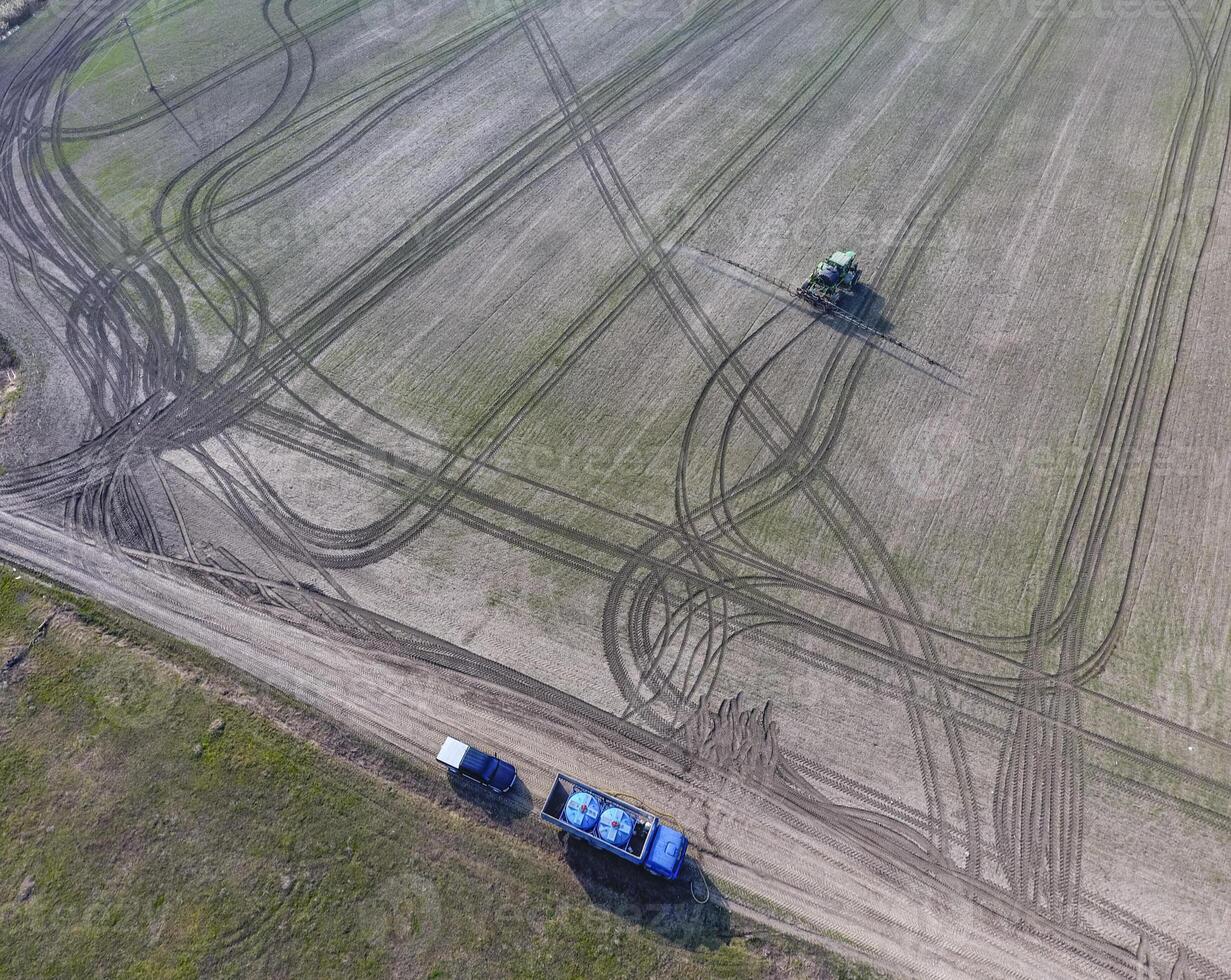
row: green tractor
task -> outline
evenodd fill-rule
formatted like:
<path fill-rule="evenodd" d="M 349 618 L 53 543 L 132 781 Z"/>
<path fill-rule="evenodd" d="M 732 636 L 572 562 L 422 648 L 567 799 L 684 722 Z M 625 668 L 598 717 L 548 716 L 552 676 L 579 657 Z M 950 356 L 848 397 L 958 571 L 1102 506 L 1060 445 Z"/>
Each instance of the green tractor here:
<path fill-rule="evenodd" d="M 850 294 L 855 290 L 860 276 L 860 270 L 856 262 L 856 253 L 852 251 L 836 251 L 827 259 L 820 262 L 808 280 L 799 287 L 796 294 L 820 309 L 827 310 L 835 307 L 843 294 Z"/>

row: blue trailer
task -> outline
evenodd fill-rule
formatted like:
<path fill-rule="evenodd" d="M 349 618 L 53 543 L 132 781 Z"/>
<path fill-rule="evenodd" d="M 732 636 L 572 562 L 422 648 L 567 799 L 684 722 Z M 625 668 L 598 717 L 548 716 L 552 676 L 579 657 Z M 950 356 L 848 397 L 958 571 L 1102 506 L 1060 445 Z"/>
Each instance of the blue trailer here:
<path fill-rule="evenodd" d="M 563 774 L 558 774 L 541 812 L 542 819 L 593 846 L 612 853 L 625 860 L 642 866 L 651 873 L 670 880 L 678 878 L 687 848 L 687 838 L 678 830 L 662 822 L 655 814 L 589 786 Z"/>

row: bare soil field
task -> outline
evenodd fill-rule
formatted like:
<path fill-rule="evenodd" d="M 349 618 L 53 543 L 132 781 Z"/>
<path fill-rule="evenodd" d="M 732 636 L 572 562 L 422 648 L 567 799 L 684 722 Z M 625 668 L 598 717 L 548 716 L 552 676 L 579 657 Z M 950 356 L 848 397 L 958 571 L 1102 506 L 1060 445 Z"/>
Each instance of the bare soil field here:
<path fill-rule="evenodd" d="M 740 908 L 909 976 L 1231 978 L 1231 577 L 1229 376 L 1221 326 L 1231 309 L 1231 204 L 1226 200 L 1231 6 L 1211 2 L 795 0 L 298 0 L 243 6 L 215 0 L 55 2 L 0 44 L 0 317 L 23 368 L 20 400 L 0 436 L 0 552 L 186 637 L 355 728 L 417 753 L 454 728 L 504 747 L 540 793 L 558 768 L 643 797 L 683 823 L 714 886 Z M 857 249 L 865 281 L 838 313 L 818 313 L 791 290 L 835 248 Z"/>

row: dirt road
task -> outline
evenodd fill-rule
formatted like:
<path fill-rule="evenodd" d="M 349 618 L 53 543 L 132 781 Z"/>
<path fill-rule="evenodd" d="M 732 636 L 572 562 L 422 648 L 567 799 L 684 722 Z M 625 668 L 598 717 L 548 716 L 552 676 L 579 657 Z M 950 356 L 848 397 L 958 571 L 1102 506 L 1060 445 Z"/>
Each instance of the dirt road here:
<path fill-rule="evenodd" d="M 836 807 L 784 803 L 792 788 L 759 772 L 750 784 L 725 772 L 722 757 L 706 765 L 689 759 L 682 745 L 660 744 L 615 718 L 547 693 L 462 669 L 434 670 L 423 661 L 451 661 L 465 653 L 424 634 L 408 635 L 379 652 L 322 637 L 318 630 L 278 621 L 247 605 L 207 595 L 179 580 L 138 571 L 130 563 L 82 546 L 52 529 L 0 515 L 8 556 L 214 652 L 247 672 L 360 731 L 424 759 L 432 757 L 447 732 L 483 731 L 517 767 L 536 798 L 543 798 L 557 771 L 586 772 L 607 787 L 635 787 L 636 796 L 689 827 L 701 867 L 732 908 L 788 927 L 911 976 L 1103 977 L 1102 963 L 1131 972 L 1136 958 L 1115 944 L 1094 942 L 1074 932 L 1066 938 L 1078 948 L 1066 952 L 1043 918 L 1019 920 L 1004 899 L 951 869 L 952 879 L 928 884 L 911 878 L 928 863 L 927 848 L 900 829 Z M 404 645 L 418 653 L 395 652 Z"/>

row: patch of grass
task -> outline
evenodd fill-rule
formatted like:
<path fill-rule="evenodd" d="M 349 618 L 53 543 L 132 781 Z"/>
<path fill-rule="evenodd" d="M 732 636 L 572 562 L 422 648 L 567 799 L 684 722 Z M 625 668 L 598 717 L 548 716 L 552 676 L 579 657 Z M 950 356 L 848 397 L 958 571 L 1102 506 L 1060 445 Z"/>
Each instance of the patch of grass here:
<path fill-rule="evenodd" d="M 23 383 L 14 368 L 0 369 L 0 422 L 3 422 L 23 392 Z"/>
<path fill-rule="evenodd" d="M 636 894 L 603 905 L 564 862 L 535 844 L 533 833 L 506 833 L 442 807 L 341 761 L 218 691 L 212 679 L 183 665 L 215 666 L 208 656 L 106 607 L 6 571 L 0 573 L 0 650 L 25 645 L 51 609 L 61 612 L 0 692 L 0 977 L 263 975 L 296 976 L 721 977 L 834 976 L 823 953 L 777 937 L 736 938 L 728 920 L 692 919 L 676 930 L 638 916 Z M 17 897 L 28 876 L 35 884 L 24 902 Z"/>
<path fill-rule="evenodd" d="M 0 370 L 0 423 L 4 422 L 23 392 L 23 386 L 18 375 L 10 369 Z"/>
<path fill-rule="evenodd" d="M 158 190 L 156 185 L 144 177 L 144 164 L 130 151 L 124 150 L 112 154 L 89 181 L 98 198 L 119 218 L 133 237 L 140 240 L 152 233 L 151 214 Z"/>
<path fill-rule="evenodd" d="M 4 30 L 22 23 L 32 15 L 38 5 L 30 0 L 0 0 L 0 30 Z"/>
<path fill-rule="evenodd" d="M 117 73 L 128 70 L 139 70 L 140 65 L 136 49 L 127 33 L 118 32 L 114 36 L 99 44 L 95 48 L 74 74 L 74 84 L 80 85 L 104 79 Z"/>
<path fill-rule="evenodd" d="M 60 144 L 60 151 L 62 155 L 62 161 L 57 160 L 52 146 L 48 143 L 42 145 L 43 163 L 50 169 L 59 169 L 63 166 L 72 169 L 89 153 L 94 141 L 88 138 L 64 138 Z"/>
<path fill-rule="evenodd" d="M 16 368 L 19 363 L 18 356 L 3 335 L 0 335 L 0 369 L 7 369 Z"/>

